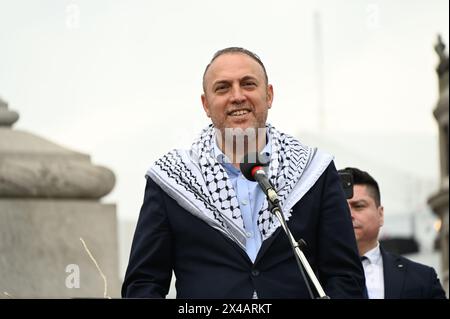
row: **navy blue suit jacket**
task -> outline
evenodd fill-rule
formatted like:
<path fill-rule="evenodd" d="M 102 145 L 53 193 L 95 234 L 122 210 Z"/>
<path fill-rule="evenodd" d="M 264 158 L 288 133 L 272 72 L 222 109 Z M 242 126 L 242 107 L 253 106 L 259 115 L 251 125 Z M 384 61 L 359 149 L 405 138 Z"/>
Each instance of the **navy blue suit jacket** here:
<path fill-rule="evenodd" d="M 152 179 L 148 177 L 143 203 L 133 241 L 129 263 L 122 289 L 122 297 L 145 298 L 164 298 L 168 292 L 173 269 L 176 277 L 177 298 L 251 298 L 255 290 L 259 298 L 310 298 L 299 270 L 287 237 L 280 226 L 272 236 L 263 242 L 254 264 L 243 249 L 227 237 L 181 207 L 158 186 Z M 292 215 L 288 222 L 288 226 L 297 240 L 303 238 L 308 244 L 305 254 L 327 295 L 333 298 L 364 298 L 364 274 L 358 253 L 349 211 L 338 174 L 332 162 L 312 187 L 293 208 Z"/>
<path fill-rule="evenodd" d="M 385 299 L 441 299 L 446 298 L 445 292 L 440 283 L 435 270 L 431 267 L 418 263 L 412 261 L 404 257 L 390 253 L 380 247 L 383 263 L 385 295 Z"/>

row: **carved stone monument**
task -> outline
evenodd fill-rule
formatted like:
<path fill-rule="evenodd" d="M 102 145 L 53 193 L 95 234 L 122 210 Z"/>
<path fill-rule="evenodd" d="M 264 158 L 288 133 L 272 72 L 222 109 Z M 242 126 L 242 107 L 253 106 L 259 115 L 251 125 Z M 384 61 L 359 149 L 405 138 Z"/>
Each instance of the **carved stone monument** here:
<path fill-rule="evenodd" d="M 439 190 L 429 198 L 428 202 L 435 213 L 440 218 L 441 226 L 439 235 L 442 269 L 442 281 L 448 297 L 449 291 L 449 148 L 448 150 L 449 142 L 449 58 L 445 51 L 445 46 L 439 35 L 435 49 L 440 61 L 436 70 L 439 78 L 439 99 L 433 112 L 438 124 L 439 134 L 440 170 L 440 181 Z"/>
<path fill-rule="evenodd" d="M 116 211 L 115 204 L 103 204 L 98 200 L 114 188 L 115 178 L 113 172 L 104 167 L 93 165 L 88 155 L 72 151 L 30 133 L 11 128 L 19 117 L 17 113 L 8 109 L 7 103 L 0 99 L 0 298 L 62 298 L 85 297 L 120 297 Z"/>

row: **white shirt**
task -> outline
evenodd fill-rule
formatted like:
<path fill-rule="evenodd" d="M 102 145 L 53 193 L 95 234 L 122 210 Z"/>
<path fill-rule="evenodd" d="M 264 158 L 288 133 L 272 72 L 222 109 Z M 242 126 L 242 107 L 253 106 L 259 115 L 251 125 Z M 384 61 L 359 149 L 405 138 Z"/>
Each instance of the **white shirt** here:
<path fill-rule="evenodd" d="M 384 299 L 384 279 L 383 264 L 382 257 L 380 251 L 379 242 L 376 247 L 367 252 L 364 256 L 368 258 L 362 261 L 363 266 L 366 280 L 366 285 L 369 299 Z"/>

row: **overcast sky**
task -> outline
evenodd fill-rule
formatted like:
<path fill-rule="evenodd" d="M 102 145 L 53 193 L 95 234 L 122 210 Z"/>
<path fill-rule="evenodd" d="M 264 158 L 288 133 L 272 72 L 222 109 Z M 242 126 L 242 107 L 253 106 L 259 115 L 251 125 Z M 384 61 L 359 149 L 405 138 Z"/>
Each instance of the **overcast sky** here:
<path fill-rule="evenodd" d="M 435 70 L 438 60 L 433 48 L 438 33 L 442 34 L 444 41 L 448 46 L 449 0 L 400 0 L 290 1 L 194 0 L 190 1 L 48 0 L 0 0 L 0 96 L 9 103 L 10 108 L 20 113 L 20 119 L 15 128 L 32 132 L 74 150 L 91 154 L 94 163 L 109 167 L 116 173 L 117 181 L 115 189 L 104 201 L 118 203 L 118 214 L 121 219 L 136 219 L 142 202 L 146 169 L 161 155 L 173 148 L 188 145 L 208 122 L 200 103 L 201 79 L 204 69 L 216 50 L 229 46 L 243 46 L 257 53 L 266 65 L 270 82 L 274 85 L 275 99 L 268 120 L 278 128 L 301 139 L 301 133 L 306 132 L 324 137 L 342 134 L 423 137 L 424 142 L 436 139 L 437 129 L 432 114 L 438 94 Z M 319 130 L 319 68 L 323 79 L 324 129 Z M 427 176 L 437 177 L 438 167 L 434 162 L 422 169 Z M 394 150 L 398 140 L 388 140 L 384 144 Z M 324 57 L 320 68 L 318 62 L 319 51 Z M 430 149 L 425 145 L 417 144 L 411 147 Z M 437 150 L 434 143 L 432 159 L 436 158 Z"/>

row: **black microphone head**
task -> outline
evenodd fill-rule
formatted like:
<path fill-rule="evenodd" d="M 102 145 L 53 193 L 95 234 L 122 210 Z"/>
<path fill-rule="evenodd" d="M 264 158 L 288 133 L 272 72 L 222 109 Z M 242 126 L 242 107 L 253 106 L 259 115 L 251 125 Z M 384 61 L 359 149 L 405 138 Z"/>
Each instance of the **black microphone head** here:
<path fill-rule="evenodd" d="M 240 170 L 244 177 L 249 180 L 251 181 L 255 181 L 254 175 L 252 173 L 253 168 L 257 166 L 261 166 L 265 167 L 269 165 L 270 161 L 270 158 L 264 153 L 260 154 L 255 152 L 251 153 L 247 153 L 243 158 L 241 161 L 240 166 Z"/>

